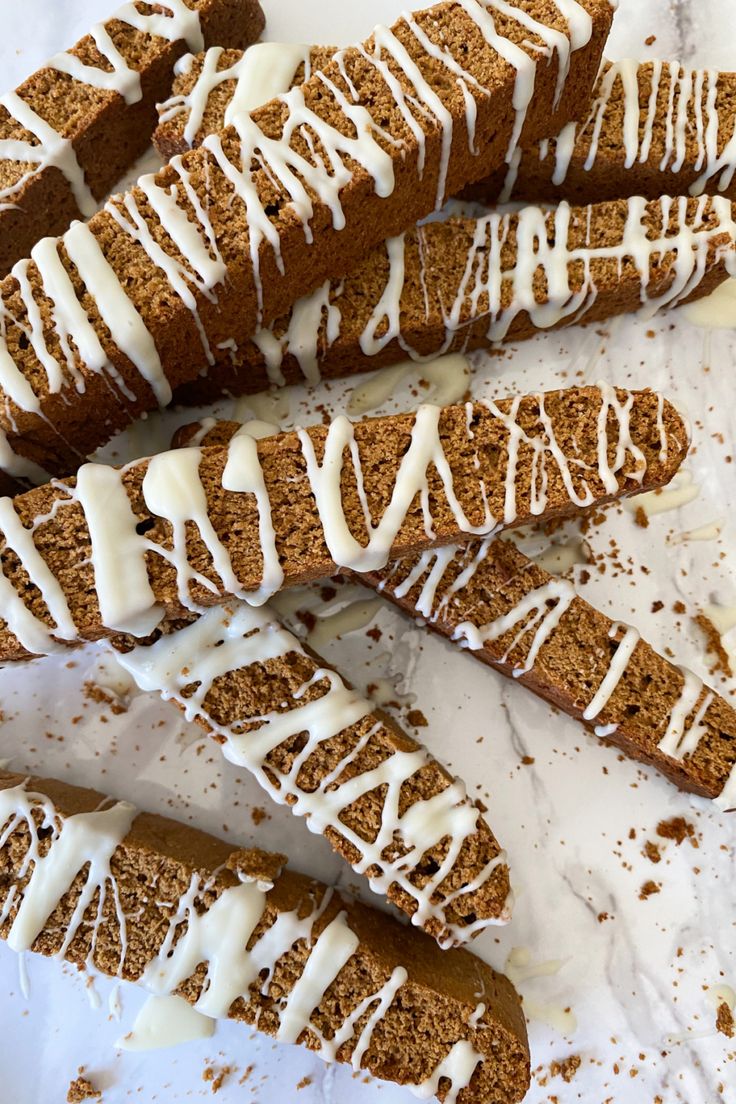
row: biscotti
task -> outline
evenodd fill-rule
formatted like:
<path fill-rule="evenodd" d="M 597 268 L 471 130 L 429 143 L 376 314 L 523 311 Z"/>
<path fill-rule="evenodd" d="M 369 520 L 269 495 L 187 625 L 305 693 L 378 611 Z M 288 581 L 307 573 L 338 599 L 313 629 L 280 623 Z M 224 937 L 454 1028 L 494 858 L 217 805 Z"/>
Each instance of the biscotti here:
<path fill-rule="evenodd" d="M 529 1085 L 528 1043 L 520 1000 L 510 982 L 464 949 L 441 951 L 430 938 L 299 874 L 283 870 L 284 856 L 237 848 L 173 820 L 138 812 L 132 805 L 65 784 L 1 772 L 0 777 L 0 934 L 15 951 L 30 950 L 144 986 L 155 994 L 178 994 L 204 1015 L 247 1023 L 283 1042 L 302 1043 L 328 1061 L 347 1062 L 378 1077 L 419 1088 L 422 1096 L 448 1093 L 461 1104 L 512 1104 L 522 1099 Z"/>
<path fill-rule="evenodd" d="M 289 314 L 239 348 L 233 347 L 205 373 L 175 391 L 177 403 L 202 405 L 222 394 L 253 393 L 272 385 L 341 377 L 404 360 L 489 347 L 506 340 L 522 340 L 545 330 L 640 310 L 647 316 L 711 292 L 729 273 L 736 274 L 736 230 L 730 200 L 678 197 L 651 201 L 635 198 L 573 208 L 563 201 L 552 213 L 533 206 L 514 213 L 492 213 L 480 219 L 431 222 L 383 243 L 342 280 L 329 281 L 296 304 Z"/>
<path fill-rule="evenodd" d="M 0 658 L 7 660 L 64 649 L 64 641 L 94 640 L 118 631 L 145 639 L 162 621 L 237 597 L 258 605 L 282 588 L 324 577 L 340 567 L 363 571 L 382 569 L 392 558 L 578 510 L 668 483 L 688 452 L 688 430 L 674 407 L 652 391 L 629 392 L 602 385 L 448 407 L 422 406 L 414 413 L 351 422 L 342 415 L 331 423 L 259 440 L 237 433 L 226 447 L 176 449 L 120 468 L 85 464 L 74 479 L 58 480 L 11 499 L 0 500 L 3 573 L 0 577 Z"/>
<path fill-rule="evenodd" d="M 722 809 L 736 807 L 736 710 L 694 675 L 655 652 L 634 629 L 612 620 L 579 597 L 569 581 L 551 576 L 510 541 L 489 539 L 459 547 L 447 547 L 395 561 L 382 571 L 361 574 L 358 581 L 373 588 L 432 629 L 469 650 L 476 658 L 519 682 L 620 748 L 628 755 L 655 767 L 683 789 L 715 799 Z M 199 436 L 203 445 L 224 444 L 236 430 L 237 423 L 220 422 Z M 178 435 L 182 441 L 198 430 L 184 427 Z"/>
<path fill-rule="evenodd" d="M 607 0 L 515 0 L 451 0 L 378 30 L 364 46 L 345 50 L 311 81 L 249 115 L 235 115 L 233 125 L 110 203 L 86 225 L 76 224 L 58 241 L 46 238 L 0 287 L 6 322 L 0 346 L 0 423 L 13 450 L 62 476 L 132 419 L 170 399 L 172 388 L 193 378 L 228 349 L 240 345 L 328 277 L 350 270 L 372 247 L 426 215 L 451 192 L 502 163 L 521 136 L 526 142 L 560 128 L 590 92 L 613 13 Z"/>
<path fill-rule="evenodd" d="M 692 673 L 656 653 L 634 628 L 611 619 L 580 598 L 569 581 L 551 576 L 508 541 L 492 540 L 408 558 L 361 580 L 410 613 L 421 617 L 430 628 L 468 648 L 476 658 L 518 681 L 624 751 L 628 755 L 655 767 L 683 789 L 715 800 L 722 809 L 736 808 L 736 710 Z"/>
<path fill-rule="evenodd" d="M 205 52 L 185 55 L 177 63 L 171 96 L 157 106 L 159 121 L 152 141 L 165 162 L 202 144 L 207 136 L 223 130 L 229 125 L 235 111 L 252 111 L 269 100 L 310 79 L 312 73 L 325 67 L 337 51 L 337 47 L 265 42 L 246 51 L 213 47 Z"/>
<path fill-rule="evenodd" d="M 244 605 L 211 609 L 191 625 L 176 629 L 153 644 L 136 646 L 118 657 L 140 687 L 174 702 L 222 744 L 226 759 L 249 770 L 272 798 L 289 806 L 296 815 L 305 817 L 312 832 L 323 834 L 355 871 L 368 877 L 372 890 L 385 895 L 445 947 L 464 942 L 492 924 L 505 923 L 510 918 L 511 898 L 507 861 L 488 825 L 468 797 L 463 781 L 455 779 L 393 720 L 345 683 L 339 673 L 301 645 L 268 608 L 258 609 Z"/>
<path fill-rule="evenodd" d="M 639 62 L 629 59 L 602 65 L 591 108 L 583 122 L 567 124 L 556 137 L 517 151 L 511 165 L 463 192 L 467 198 L 491 202 L 503 199 L 550 201 L 562 198 L 581 203 L 638 195 L 652 198 L 664 194 L 699 195 L 709 191 L 736 200 L 736 73 L 689 69 L 676 62 L 659 61 Z"/>
<path fill-rule="evenodd" d="M 97 24 L 73 48 L 57 55 L 13 92 L 0 97 L 0 253 L 0 276 L 5 276 L 15 262 L 29 255 L 34 245 L 45 236 L 62 234 L 75 218 L 90 218 L 114 185 L 145 150 L 156 124 L 156 103 L 166 95 L 171 85 L 176 60 L 187 50 L 218 43 L 232 47 L 244 47 L 258 39 L 266 21 L 257 0 L 164 0 L 145 14 L 133 3 L 126 3 L 107 22 Z"/>

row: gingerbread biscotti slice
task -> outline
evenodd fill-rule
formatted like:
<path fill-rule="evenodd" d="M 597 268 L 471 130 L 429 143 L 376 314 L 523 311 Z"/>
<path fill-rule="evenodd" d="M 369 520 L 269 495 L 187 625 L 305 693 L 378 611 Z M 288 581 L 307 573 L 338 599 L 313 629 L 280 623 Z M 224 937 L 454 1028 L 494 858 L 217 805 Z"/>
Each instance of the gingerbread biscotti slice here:
<path fill-rule="evenodd" d="M 422 406 L 416 412 L 352 423 L 342 415 L 331 423 L 259 440 L 236 434 L 226 447 L 175 449 L 121 468 L 85 464 L 76 478 L 58 480 L 12 499 L 1 499 L 0 658 L 7 660 L 61 649 L 65 644 L 121 632 L 145 638 L 163 621 L 237 597 L 259 605 L 280 589 L 331 574 L 339 567 L 365 571 L 382 569 L 392 558 L 578 510 L 668 483 L 688 452 L 688 430 L 679 414 L 663 397 L 649 391 L 629 392 L 603 385 L 446 407 Z"/>
<path fill-rule="evenodd" d="M 216 46 L 197 54 L 187 54 L 177 62 L 171 97 L 157 105 L 159 120 L 152 142 L 165 161 L 201 145 L 207 136 L 223 130 L 229 125 L 235 112 L 252 111 L 271 99 L 310 79 L 311 74 L 327 66 L 337 51 L 338 47 L 266 42 L 257 44 L 246 51 Z"/>
<path fill-rule="evenodd" d="M 736 199 L 736 74 L 709 69 L 691 69 L 677 62 L 624 60 L 604 63 L 598 78 L 591 108 L 582 121 L 568 123 L 556 137 L 517 151 L 511 165 L 464 191 L 465 197 L 490 202 L 502 199 L 549 201 L 563 198 L 580 203 L 638 195 L 653 198 L 662 194 L 723 193 L 728 199 Z"/>
<path fill-rule="evenodd" d="M 736 709 L 692 673 L 658 654 L 634 628 L 611 619 L 579 597 L 570 581 L 551 576 L 509 541 L 492 540 L 407 558 L 361 579 L 412 615 L 420 616 L 429 627 L 466 648 L 478 659 L 519 682 L 584 724 L 630 756 L 655 767 L 684 790 L 715 799 L 722 809 L 736 808 Z"/>
<path fill-rule="evenodd" d="M 176 402 L 200 405 L 222 395 L 258 392 L 270 385 L 348 376 L 403 360 L 490 347 L 502 341 L 526 339 L 544 330 L 640 310 L 647 316 L 711 292 L 729 273 L 736 274 L 736 228 L 729 199 L 664 198 L 649 202 L 638 197 L 574 208 L 562 201 L 553 212 L 534 206 L 511 213 L 495 212 L 477 220 L 463 219 L 424 224 L 382 244 L 345 278 L 328 282 L 295 304 L 290 313 L 240 347 L 228 349 L 209 370 L 175 391 Z"/>
<path fill-rule="evenodd" d="M 151 645 L 139 645 L 117 656 L 141 688 L 174 702 L 220 743 L 227 760 L 250 771 L 273 800 L 288 805 L 316 833 L 322 834 L 352 867 L 444 947 L 468 941 L 490 925 L 508 922 L 512 906 L 507 860 L 486 821 L 468 797 L 464 782 L 455 778 L 389 716 L 346 684 L 338 672 L 301 644 L 268 607 L 259 610 L 242 603 L 237 606 L 211 609 L 190 625 L 175 629 Z"/>
<path fill-rule="evenodd" d="M 260 325 L 283 315 L 297 298 L 355 265 L 372 247 L 426 215 L 449 194 L 503 162 L 521 138 L 528 141 L 560 128 L 590 92 L 613 13 L 607 0 L 450 0 L 378 29 L 364 45 L 347 49 L 305 84 L 249 115 L 236 114 L 232 126 L 106 205 L 87 225 L 75 224 L 60 241 L 46 238 L 0 287 L 5 322 L 0 339 L 0 423 L 12 448 L 56 474 L 65 474 L 130 420 L 170 399 L 172 388 L 196 377 L 221 352 L 244 343 Z"/>
<path fill-rule="evenodd" d="M 328 1061 L 347 1062 L 376 1076 L 465 1104 L 514 1104 L 525 1095 L 530 1078 L 527 1035 L 520 1000 L 511 983 L 464 949 L 441 951 L 428 936 L 410 929 L 385 914 L 341 896 L 316 881 L 283 868 L 284 856 L 238 848 L 171 819 L 139 812 L 132 805 L 59 782 L 0 772 L 0 934 L 14 951 L 30 950 L 144 986 L 155 994 L 179 994 L 204 1015 L 250 1024 L 283 1042 L 302 1043 Z"/>
<path fill-rule="evenodd" d="M 169 91 L 176 61 L 187 51 L 216 43 L 233 47 L 244 47 L 258 39 L 266 21 L 257 0 L 163 0 L 154 7 L 126 3 L 69 50 L 58 54 L 14 91 L 0 98 L 0 276 L 5 276 L 15 262 L 28 255 L 43 236 L 62 234 L 74 219 L 93 216 L 103 198 L 145 150 L 156 124 L 156 105 Z"/>

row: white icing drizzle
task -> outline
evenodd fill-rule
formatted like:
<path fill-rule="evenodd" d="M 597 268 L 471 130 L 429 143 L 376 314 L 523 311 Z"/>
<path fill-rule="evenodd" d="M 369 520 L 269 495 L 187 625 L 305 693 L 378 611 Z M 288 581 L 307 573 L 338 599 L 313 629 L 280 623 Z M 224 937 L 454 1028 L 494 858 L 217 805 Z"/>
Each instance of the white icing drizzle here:
<path fill-rule="evenodd" d="M 0 97 L 0 104 L 19 125 L 35 137 L 35 143 L 19 139 L 0 139 L 0 158 L 29 164 L 33 167 L 22 175 L 19 180 L 0 190 L 0 210 L 15 206 L 13 199 L 33 176 L 45 169 L 56 168 L 63 174 L 69 184 L 80 212 L 87 219 L 97 210 L 97 203 L 87 184 L 84 174 L 71 141 L 61 135 L 43 119 L 15 92 L 9 92 Z"/>
<path fill-rule="evenodd" d="M 611 627 L 608 634 L 609 638 L 614 640 L 623 629 L 624 634 L 609 664 L 605 675 L 593 698 L 582 714 L 584 720 L 589 721 L 593 720 L 603 711 L 624 675 L 629 662 L 640 639 L 640 634 L 635 628 L 615 622 Z"/>
<path fill-rule="evenodd" d="M 436 1095 L 441 1078 L 450 1080 L 450 1085 L 443 1099 L 445 1104 L 455 1104 L 460 1092 L 469 1085 L 477 1066 L 484 1060 L 482 1056 L 468 1040 L 460 1040 L 454 1044 L 447 1056 L 436 1068 L 433 1074 L 422 1083 L 410 1087 L 413 1094 L 420 1099 L 426 1100 Z"/>
<path fill-rule="evenodd" d="M 232 762 L 251 771 L 272 798 L 306 819 L 311 832 L 336 831 L 356 849 L 361 857 L 354 865 L 356 872 L 368 875 L 372 889 L 385 894 L 394 882 L 417 903 L 411 922 L 423 926 L 431 919 L 440 919 L 445 929 L 442 939 L 447 945 L 465 940 L 474 932 L 499 920 L 481 919 L 465 927 L 449 924 L 443 912 L 449 900 L 480 888 L 506 859 L 502 853 L 487 864 L 471 884 L 438 902 L 432 899 L 454 866 L 465 840 L 476 832 L 480 814 L 469 801 L 462 783 L 456 780 L 435 796 L 416 802 L 399 815 L 399 795 L 403 785 L 432 760 L 425 749 L 394 753 L 373 769 L 341 781 L 342 774 L 380 727 L 378 721 L 311 793 L 297 783 L 302 766 L 320 745 L 373 713 L 372 703 L 347 687 L 335 671 L 320 668 L 296 693 L 289 709 L 251 718 L 239 715 L 231 724 L 218 723 L 204 704 L 213 682 L 244 667 L 293 654 L 305 655 L 300 642 L 274 619 L 270 612 L 241 605 L 234 612 L 218 609 L 210 610 L 195 623 L 147 647 L 139 647 L 119 658 L 142 690 L 157 692 L 180 705 L 189 720 L 202 716 L 210 729 L 224 738 L 224 755 Z M 377 837 L 370 843 L 342 821 L 341 815 L 356 799 L 383 786 L 387 788 Z M 412 872 L 424 854 L 446 838 L 452 841 L 436 873 L 420 888 L 412 884 Z M 285 775 L 267 763 L 271 751 L 301 732 L 307 740 Z M 311 686 L 324 682 L 328 688 L 322 696 L 304 705 L 299 701 Z M 389 859 L 383 853 L 401 839 L 400 855 Z M 259 727 L 248 732 L 241 731 L 247 721 L 259 721 Z M 183 693 L 196 682 L 194 693 Z"/>
<path fill-rule="evenodd" d="M 349 1062 L 359 1071 L 375 1031 L 409 978 L 406 968 L 397 965 L 379 990 L 365 997 L 326 1040 L 312 1020 L 313 1011 L 320 1007 L 331 984 L 361 946 L 343 909 L 315 936 L 315 928 L 333 898 L 331 889 L 302 917 L 298 909 L 279 913 L 245 951 L 265 913 L 271 883 L 258 881 L 241 873 L 239 883 L 221 889 L 213 903 L 206 905 L 206 896 L 214 890 L 217 871 L 209 879 L 195 873 L 180 899 L 165 907 L 170 909 L 167 929 L 155 956 L 146 964 L 138 983 L 154 994 L 154 1004 L 145 1006 L 131 1033 L 117 1043 L 125 1049 L 148 1049 L 212 1034 L 205 1017 L 225 1017 L 236 999 L 249 1000 L 251 987 L 260 980 L 259 992 L 268 996 L 276 965 L 296 944 L 303 941 L 310 950 L 302 973 L 276 1006 L 279 1015 L 278 1040 L 296 1043 L 306 1029 L 318 1040 L 317 1054 L 325 1061 L 334 1061 L 341 1046 L 355 1040 Z M 121 950 L 116 975 L 121 977 L 127 954 L 126 917 L 110 864 L 113 853 L 129 832 L 137 810 L 123 801 L 104 811 L 61 816 L 47 796 L 29 791 L 25 784 L 0 791 L 0 848 L 5 846 L 16 831 L 27 828 L 31 840 L 15 880 L 19 883 L 32 871 L 23 891 L 11 884 L 0 911 L 0 924 L 16 910 L 6 942 L 19 953 L 30 948 L 81 870 L 88 871 L 56 958 L 63 960 L 96 894 L 98 899 L 87 964 L 91 967 L 107 894 L 113 897 Z M 416 1092 L 426 1099 L 444 1076 L 452 1081 L 451 1100 L 469 1083 L 481 1056 L 466 1040 L 455 1044 Z M 193 975 L 200 964 L 207 966 L 201 993 L 194 1006 L 176 1007 L 170 1001 L 176 989 Z M 42 856 L 37 833 L 41 828 L 51 844 Z M 174 1031 L 161 1020 L 174 1015 Z M 357 1023 L 366 1017 L 356 1040 Z"/>
<path fill-rule="evenodd" d="M 130 1031 L 116 1041 L 115 1046 L 125 1051 L 142 1052 L 166 1048 L 199 1039 L 212 1037 L 215 1026 L 215 1020 L 198 1012 L 184 998 L 170 995 L 162 996 L 150 995 L 140 1010 Z"/>
<path fill-rule="evenodd" d="M 700 701 L 705 689 L 702 680 L 686 668 L 680 667 L 683 678 L 683 686 L 679 697 L 672 709 L 667 729 L 663 737 L 658 744 L 658 750 L 673 758 L 681 760 L 695 751 L 704 733 L 703 718 L 713 700 L 713 692 L 707 691 L 689 727 L 686 730 L 686 721 Z"/>
<path fill-rule="evenodd" d="M 619 143 L 626 169 L 645 164 L 664 173 L 701 173 L 689 186 L 690 195 L 701 195 L 707 191 L 725 191 L 731 187 L 736 169 L 736 128 L 728 111 L 728 98 L 719 100 L 719 73 L 711 69 L 689 69 L 675 62 L 654 61 L 642 63 L 629 58 L 614 62 L 605 62 L 599 76 L 591 109 L 584 123 L 568 123 L 554 141 L 555 170 L 551 181 L 556 187 L 564 184 L 574 158 L 588 172 L 594 169 L 602 148 L 610 155 L 613 142 Z M 522 159 L 519 152 L 507 176 L 501 198 L 504 202 L 512 197 Z M 657 124 L 664 129 L 664 152 L 657 162 L 653 161 L 652 148 Z M 620 92 L 623 109 L 612 129 L 609 113 L 614 92 Z M 550 154 L 550 141 L 545 141 L 537 145 L 535 154 L 543 162 Z M 688 150 L 694 139 L 697 144 L 696 152 L 689 157 Z M 666 106 L 663 117 L 658 109 L 663 102 Z M 621 133 L 617 130 L 621 117 Z"/>
<path fill-rule="evenodd" d="M 110 862 L 115 849 L 127 834 L 136 814 L 135 806 L 121 801 L 109 809 L 60 818 L 49 798 L 29 791 L 24 784 L 0 790 L 0 824 L 5 826 L 0 835 L 0 848 L 4 847 L 11 834 L 25 825 L 30 837 L 30 843 L 18 875 L 20 881 L 31 871 L 29 879 L 23 891 L 7 937 L 8 945 L 15 951 L 29 950 L 79 873 L 88 865 L 86 876 L 56 957 L 63 959 L 97 893 L 98 901 L 89 960 L 94 950 L 94 937 L 101 921 L 109 886 L 115 904 L 121 945 L 121 965 L 125 951 L 125 919 L 110 870 Z M 0 923 L 5 922 L 11 914 L 18 895 L 16 886 L 12 886 L 6 895 L 0 914 Z M 40 828 L 50 831 L 50 848 L 45 855 L 40 849 L 34 812 L 40 816 Z"/>
<path fill-rule="evenodd" d="M 47 67 L 71 76 L 76 80 L 89 86 L 100 90 L 117 92 L 129 106 L 139 102 L 142 97 L 142 90 L 140 74 L 128 64 L 115 46 L 106 25 L 98 22 L 89 31 L 98 51 L 111 68 L 111 72 L 97 65 L 84 64 L 79 57 L 69 52 L 58 53 L 48 61 Z"/>
<path fill-rule="evenodd" d="M 226 81 L 235 81 L 235 87 L 224 117 L 225 126 L 230 125 L 237 114 L 251 112 L 271 99 L 288 91 L 300 66 L 305 66 L 305 81 L 311 78 L 310 47 L 302 44 L 266 42 L 255 44 L 245 51 L 239 61 L 231 66 L 220 68 L 223 47 L 212 47 L 205 52 L 200 73 L 189 94 L 173 96 L 158 107 L 160 122 L 166 123 L 186 112 L 188 116 L 183 133 L 185 143 L 191 148 L 202 128 L 209 99 L 216 88 Z M 191 54 L 177 61 L 176 70 L 177 75 L 189 72 L 195 60 Z"/>
<path fill-rule="evenodd" d="M 321 380 L 318 355 L 320 334 L 324 318 L 324 340 L 328 349 L 340 335 L 341 315 L 339 307 L 331 301 L 331 282 L 327 281 L 310 295 L 299 300 L 292 308 L 287 329 L 279 338 L 271 330 L 260 328 L 251 339 L 264 356 L 269 382 L 282 387 L 286 381 L 281 369 L 286 354 L 295 357 L 307 383 L 315 385 Z"/>
<path fill-rule="evenodd" d="M 160 37 L 171 42 L 183 40 L 193 54 L 203 51 L 205 46 L 199 13 L 196 9 L 188 7 L 184 0 L 157 0 L 156 7 L 165 9 L 167 14 L 158 10 L 145 15 L 138 11 L 133 2 L 124 3 L 114 14 L 114 18 L 131 26 L 145 34 Z"/>

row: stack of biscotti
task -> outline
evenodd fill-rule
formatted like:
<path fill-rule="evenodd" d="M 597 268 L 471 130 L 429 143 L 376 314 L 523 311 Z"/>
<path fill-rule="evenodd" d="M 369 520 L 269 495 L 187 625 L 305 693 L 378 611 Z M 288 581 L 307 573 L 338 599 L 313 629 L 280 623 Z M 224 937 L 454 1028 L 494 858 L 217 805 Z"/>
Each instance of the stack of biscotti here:
<path fill-rule="evenodd" d="M 406 928 L 389 916 L 327 889 L 323 884 L 283 869 L 285 856 L 237 848 L 173 820 L 138 812 L 132 805 L 62 783 L 0 772 L 0 935 L 16 951 L 30 950 L 142 985 L 155 994 L 177 994 L 207 1016 L 237 1019 L 284 1042 L 301 1043 L 327 1060 L 346 1062 L 387 1080 L 416 1087 L 426 1099 L 442 1085 L 461 1104 L 513 1104 L 524 1097 L 530 1080 L 528 1043 L 520 999 L 509 982 L 464 949 L 441 951 L 430 938 Z"/>
<path fill-rule="evenodd" d="M 43 236 L 62 234 L 75 218 L 90 217 L 113 186 L 147 148 L 156 123 L 156 105 L 170 89 L 175 63 L 187 51 L 211 44 L 244 47 L 258 39 L 266 21 L 257 0 L 167 0 L 148 14 L 129 3 L 67 51 L 58 54 L 14 91 L 0 97 L 0 276 L 5 276 L 15 262 L 26 256 Z"/>
<path fill-rule="evenodd" d="M 381 28 L 362 47 L 348 48 L 302 86 L 249 115 L 235 115 L 233 125 L 108 204 L 86 225 L 76 224 L 57 242 L 46 238 L 0 287 L 6 322 L 0 341 L 0 425 L 14 450 L 55 474 L 65 474 L 135 417 L 170 400 L 172 389 L 190 380 L 229 349 L 242 345 L 262 326 L 283 315 L 297 298 L 355 266 L 369 249 L 430 213 L 453 191 L 499 167 L 518 144 L 558 131 L 590 94 L 613 13 L 607 0 L 558 5 L 541 0 L 521 0 L 490 13 L 474 0 L 468 4 L 443 3 L 399 20 L 393 29 Z M 410 112 L 406 94 L 423 105 L 416 115 Z"/>
<path fill-rule="evenodd" d="M 74 478 L 59 480 L 0 503 L 3 573 L 0 577 L 0 660 L 54 652 L 81 640 L 96 640 L 119 631 L 143 638 L 164 621 L 238 597 L 261 603 L 280 589 L 327 576 L 342 567 L 364 572 L 382 569 L 391 559 L 554 517 L 668 484 L 688 452 L 688 430 L 678 412 L 656 392 L 629 392 L 602 385 L 446 407 L 422 406 L 415 413 L 351 422 L 342 415 L 330 423 L 259 440 L 237 434 L 225 447 L 176 449 L 120 468 L 85 464 Z"/>
<path fill-rule="evenodd" d="M 736 709 L 692 673 L 655 652 L 634 629 L 610 618 L 579 597 L 570 581 L 551 576 L 510 541 L 490 539 L 430 550 L 394 561 L 383 570 L 358 574 L 356 578 L 429 627 L 586 725 L 627 754 L 657 768 L 682 789 L 715 799 L 724 810 L 736 805 Z M 204 447 L 223 446 L 240 430 L 238 423 L 219 422 L 202 434 L 197 424 L 180 428 L 175 441 L 183 446 L 196 434 Z"/>
<path fill-rule="evenodd" d="M 709 200 L 706 208 L 683 195 L 698 181 L 701 193 L 719 165 L 724 179 L 736 169 L 736 145 L 729 113 L 729 75 L 691 72 L 658 63 L 636 69 L 624 62 L 603 67 L 587 124 L 569 123 L 556 144 L 570 164 L 557 189 L 548 186 L 556 164 L 554 138 L 528 150 L 495 177 L 470 187 L 468 194 L 491 201 L 497 200 L 505 174 L 518 176 L 515 198 L 560 201 L 554 213 L 535 206 L 513 213 L 424 225 L 383 244 L 344 279 L 329 281 L 249 342 L 216 361 L 209 371 L 176 391 L 175 401 L 201 405 L 221 395 L 255 392 L 271 385 L 338 377 L 387 365 L 409 356 L 416 359 L 527 338 L 543 330 L 646 308 L 648 314 L 710 293 L 735 267 L 736 228 L 729 198 Z M 248 83 L 262 45 L 247 51 L 211 51 L 189 58 L 174 83 L 172 98 L 160 107 L 160 123 L 153 140 L 162 154 L 170 156 L 201 144 L 209 134 L 221 132 L 241 86 Z M 685 130 L 680 102 L 674 92 L 666 96 L 667 83 L 685 95 L 694 88 L 702 99 L 712 87 L 720 91 L 714 103 L 708 95 L 707 108 L 719 125 L 707 125 L 708 140 L 694 124 Z M 298 49 L 279 71 L 285 90 L 300 78 Z M 306 53 L 308 64 L 324 64 L 335 48 L 321 46 Z M 644 117 L 643 136 L 628 120 Z M 571 130 L 577 134 L 574 149 L 564 143 Z M 585 209 L 569 208 L 568 200 L 591 204 Z M 601 156 L 589 166 L 592 142 Z M 674 202 L 659 196 L 680 194 Z M 635 132 L 640 146 L 630 148 Z M 679 171 L 663 171 L 674 162 Z"/>
<path fill-rule="evenodd" d="M 710 191 L 736 200 L 736 123 L 734 113 L 736 74 L 708 69 L 695 70 L 670 61 L 638 62 L 628 59 L 604 64 L 598 78 L 591 108 L 580 122 L 567 124 L 553 140 L 546 139 L 518 152 L 511 165 L 464 191 L 465 196 L 489 203 L 501 199 L 556 201 L 560 199 L 581 203 L 639 195 L 652 198 L 662 195 L 700 195 Z"/>

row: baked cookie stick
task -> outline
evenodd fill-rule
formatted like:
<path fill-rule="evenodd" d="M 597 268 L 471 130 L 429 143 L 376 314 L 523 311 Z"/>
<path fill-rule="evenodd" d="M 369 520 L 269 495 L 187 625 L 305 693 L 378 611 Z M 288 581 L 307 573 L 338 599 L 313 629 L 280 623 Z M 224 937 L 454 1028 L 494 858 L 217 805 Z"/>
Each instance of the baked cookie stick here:
<path fill-rule="evenodd" d="M 662 194 L 685 194 L 722 193 L 730 200 L 736 199 L 736 119 L 733 106 L 736 93 L 736 74 L 711 70 L 694 70 L 673 62 L 661 61 L 639 62 L 628 59 L 616 62 L 605 62 L 598 79 L 592 106 L 584 121 L 568 123 L 556 137 L 517 151 L 510 166 L 464 192 L 467 198 L 491 202 L 503 199 L 546 201 L 564 198 L 577 204 L 637 195 L 653 198 Z"/>
<path fill-rule="evenodd" d="M 657 768 L 680 788 L 714 799 L 722 809 L 736 808 L 736 709 L 694 675 L 655 652 L 633 628 L 614 621 L 581 598 L 568 580 L 552 577 L 511 542 L 493 538 L 457 547 L 445 547 L 395 561 L 379 572 L 364 573 L 355 577 L 479 659 L 583 723 L 630 756 Z M 237 423 L 221 422 L 203 432 L 187 426 L 178 433 L 182 441 L 197 432 L 203 446 L 226 443 L 237 429 Z"/>
<path fill-rule="evenodd" d="M 0 276 L 5 276 L 15 262 L 26 256 L 43 236 L 62 234 L 74 219 L 93 216 L 101 201 L 147 147 L 156 122 L 156 104 L 170 89 L 175 62 L 187 50 L 217 43 L 233 47 L 245 46 L 258 39 L 266 21 L 257 0 L 161 0 L 154 10 L 140 11 L 135 3 L 127 3 L 66 52 L 59 53 L 17 89 L 0 97 Z"/>
<path fill-rule="evenodd" d="M 29 950 L 139 984 L 156 994 L 178 994 L 207 1016 L 232 1019 L 254 1026 L 281 1041 L 302 1043 L 328 1061 L 347 1062 L 374 1075 L 464 1104 L 516 1104 L 530 1085 L 528 1043 L 520 1000 L 510 982 L 464 949 L 441 951 L 429 937 L 408 928 L 387 915 L 343 897 L 305 876 L 283 869 L 284 856 L 240 849 L 182 824 L 66 784 L 0 772 L 0 934 L 15 951 Z"/>
<path fill-rule="evenodd" d="M 170 400 L 172 388 L 196 377 L 222 351 L 243 344 L 260 326 L 284 314 L 297 298 L 357 264 L 370 248 L 416 222 L 464 184 L 500 165 L 518 143 L 558 130 L 590 92 L 613 13 L 607 0 L 452 0 L 399 20 L 392 30 L 381 26 L 363 46 L 347 49 L 307 83 L 249 115 L 236 114 L 232 126 L 107 205 L 88 225 L 76 224 L 58 241 L 46 238 L 0 287 L 0 423 L 12 448 L 56 474 L 65 474 L 134 417 Z"/>
<path fill-rule="evenodd" d="M 655 392 L 628 392 L 603 385 L 446 407 L 423 406 L 413 413 L 351 423 L 347 418 L 261 440 L 237 434 L 226 447 L 177 449 L 118 469 L 94 464 L 83 465 L 76 478 L 51 483 L 1 503 L 0 656 L 4 661 L 65 648 L 65 643 L 99 639 L 118 631 L 145 639 L 161 622 L 237 597 L 260 605 L 280 589 L 330 575 L 338 568 L 379 571 L 393 558 L 521 525 L 534 519 L 555 517 L 669 483 L 688 451 L 688 430 L 674 408 Z"/>
<path fill-rule="evenodd" d="M 610 619 L 579 597 L 570 581 L 550 576 L 509 541 L 492 540 L 407 558 L 380 572 L 360 578 L 410 614 L 420 616 L 431 629 L 456 642 L 485 664 L 518 681 L 633 757 L 656 768 L 681 788 L 712 799 L 723 809 L 736 808 L 736 710 L 691 672 L 665 659 L 646 643 L 635 628 Z"/>
<path fill-rule="evenodd" d="M 512 905 L 506 858 L 483 817 L 468 798 L 464 782 L 453 778 L 425 749 L 403 731 L 394 720 L 346 684 L 340 675 L 281 625 L 272 610 L 241 605 L 211 609 L 192 624 L 175 630 L 152 645 L 140 645 L 117 657 L 141 688 L 173 701 L 220 743 L 226 759 L 251 771 L 270 797 L 306 819 L 312 832 L 323 834 L 355 871 L 367 877 L 373 890 L 387 897 L 444 947 L 464 942 L 491 925 L 508 922 Z"/>
<path fill-rule="evenodd" d="M 729 199 L 676 197 L 651 201 L 635 198 L 573 208 L 563 201 L 552 213 L 532 206 L 515 213 L 493 213 L 480 219 L 431 222 L 383 243 L 342 280 L 332 280 L 295 304 L 289 314 L 239 348 L 229 350 L 207 372 L 176 390 L 176 402 L 203 405 L 223 394 L 254 393 L 272 385 L 343 377 L 412 358 L 418 359 L 494 346 L 500 342 L 529 338 L 542 331 L 640 310 L 646 316 L 710 293 L 729 274 L 736 274 L 736 228 Z"/>

